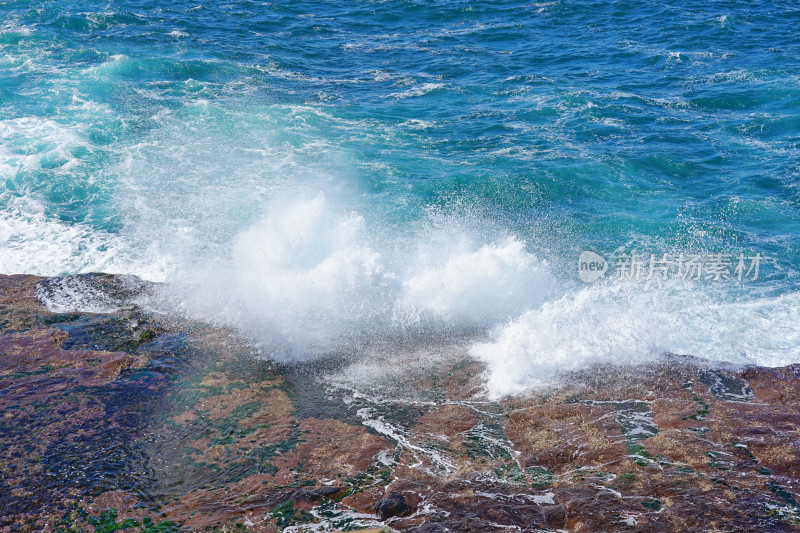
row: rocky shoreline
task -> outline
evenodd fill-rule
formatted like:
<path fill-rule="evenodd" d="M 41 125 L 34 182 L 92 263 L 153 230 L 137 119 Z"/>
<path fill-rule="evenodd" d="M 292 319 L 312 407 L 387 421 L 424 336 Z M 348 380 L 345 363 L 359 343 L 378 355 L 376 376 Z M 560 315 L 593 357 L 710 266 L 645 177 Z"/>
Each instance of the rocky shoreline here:
<path fill-rule="evenodd" d="M 655 364 L 633 368 L 595 368 L 528 396 L 492 402 L 481 396 L 480 364 L 465 358 L 444 362 L 436 371 L 410 378 L 408 398 L 382 397 L 319 381 L 320 371 L 312 366 L 283 366 L 252 357 L 251 349 L 226 330 L 149 315 L 135 305 L 135 296 L 146 285 L 106 274 L 55 280 L 28 276 L 0 276 L 0 531 L 331 531 L 375 527 L 417 532 L 524 531 L 800 531 L 800 364 L 782 368 L 718 368 L 688 357 L 666 356 Z M 77 281 L 115 305 L 89 313 L 44 306 L 42 296 Z"/>

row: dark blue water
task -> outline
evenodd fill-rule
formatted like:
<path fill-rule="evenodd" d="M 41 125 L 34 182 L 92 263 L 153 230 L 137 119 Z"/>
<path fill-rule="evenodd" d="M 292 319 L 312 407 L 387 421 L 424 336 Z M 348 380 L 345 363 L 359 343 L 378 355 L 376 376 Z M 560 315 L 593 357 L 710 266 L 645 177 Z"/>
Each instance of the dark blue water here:
<path fill-rule="evenodd" d="M 508 391 L 550 371 L 598 360 L 630 360 L 667 349 L 732 361 L 780 364 L 798 360 L 798 278 L 800 219 L 800 6 L 792 2 L 480 2 L 103 2 L 4 2 L 0 12 L 0 271 L 56 274 L 95 271 L 122 272 L 170 282 L 182 309 L 237 326 L 277 355 L 307 357 L 350 337 L 415 329 L 483 331 L 487 337 L 472 352 L 489 363 L 494 391 Z M 578 281 L 577 258 L 590 249 L 614 264 L 621 255 L 668 256 L 675 268 L 660 282 L 616 280 L 613 269 L 597 284 Z M 698 256 L 707 268 L 717 253 L 731 261 L 723 278 L 679 276 L 680 256 Z M 738 256 L 764 258 L 758 276 L 736 274 Z"/>

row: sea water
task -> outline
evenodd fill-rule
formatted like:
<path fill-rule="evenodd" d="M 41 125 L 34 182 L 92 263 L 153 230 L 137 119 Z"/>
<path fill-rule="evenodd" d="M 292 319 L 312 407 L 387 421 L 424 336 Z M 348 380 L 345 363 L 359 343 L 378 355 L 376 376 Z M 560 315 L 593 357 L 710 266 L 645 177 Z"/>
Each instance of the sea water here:
<path fill-rule="evenodd" d="M 486 390 L 494 396 L 521 392 L 562 372 L 601 363 L 633 364 L 669 351 L 740 364 L 781 365 L 800 361 L 800 238 L 800 7 L 791 2 L 504 1 L 374 1 L 340 2 L 8 0 L 0 5 L 0 272 L 60 275 L 95 271 L 135 275 L 165 284 L 159 307 L 234 328 L 254 341 L 264 355 L 281 361 L 308 360 L 355 347 L 362 339 L 424 335 L 447 339 L 487 365 Z M 606 273 L 590 283 L 581 280 L 578 258 L 587 250 L 606 262 Z M 694 258 L 706 271 L 686 271 L 684 261 Z M 641 270 L 624 270 L 639 257 Z M 671 268 L 653 270 L 663 259 Z"/>

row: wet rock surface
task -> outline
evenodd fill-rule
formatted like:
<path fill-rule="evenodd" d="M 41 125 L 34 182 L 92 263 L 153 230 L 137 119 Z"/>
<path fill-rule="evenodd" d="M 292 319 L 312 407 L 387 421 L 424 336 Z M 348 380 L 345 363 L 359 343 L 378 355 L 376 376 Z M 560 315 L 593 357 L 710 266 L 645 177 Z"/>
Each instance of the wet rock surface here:
<path fill-rule="evenodd" d="M 800 531 L 800 368 L 715 368 L 690 357 L 666 356 L 656 364 L 633 368 L 595 368 L 528 395 L 491 403 L 480 395 L 482 366 L 466 357 L 444 358 L 436 369 L 410 375 L 400 390 L 376 387 L 365 390 L 331 377 L 331 364 L 287 367 L 253 357 L 252 349 L 229 332 L 145 313 L 134 302 L 150 286 L 132 278 L 91 275 L 47 280 L 30 276 L 0 276 L 0 531 L 336 531 L 370 527 L 419 532 L 520 531 Z M 76 312 L 72 299 L 77 292 L 95 298 Z"/>

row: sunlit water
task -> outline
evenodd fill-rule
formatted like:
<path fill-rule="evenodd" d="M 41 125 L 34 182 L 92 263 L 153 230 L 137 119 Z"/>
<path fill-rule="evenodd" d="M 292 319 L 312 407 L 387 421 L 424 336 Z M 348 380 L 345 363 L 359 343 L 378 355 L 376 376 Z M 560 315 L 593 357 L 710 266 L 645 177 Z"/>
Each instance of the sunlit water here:
<path fill-rule="evenodd" d="M 604 362 L 640 361 L 665 351 L 734 362 L 778 365 L 798 361 L 800 341 L 799 245 L 800 57 L 800 10 L 787 2 L 479 2 L 225 2 L 131 1 L 33 2 L 16 0 L 0 4 L 0 272 L 51 275 L 96 271 L 131 274 L 167 284 L 153 307 L 233 326 L 256 342 L 264 355 L 284 362 L 356 349 L 364 338 L 440 337 L 487 364 L 487 390 L 494 396 L 523 391 L 558 372 Z M 617 281 L 612 274 L 589 286 L 578 280 L 577 257 L 587 248 L 609 259 L 625 254 L 728 255 L 766 258 L 756 279 Z"/>

